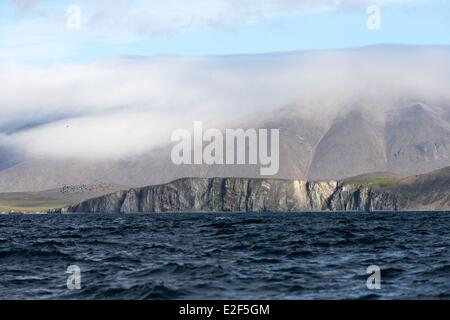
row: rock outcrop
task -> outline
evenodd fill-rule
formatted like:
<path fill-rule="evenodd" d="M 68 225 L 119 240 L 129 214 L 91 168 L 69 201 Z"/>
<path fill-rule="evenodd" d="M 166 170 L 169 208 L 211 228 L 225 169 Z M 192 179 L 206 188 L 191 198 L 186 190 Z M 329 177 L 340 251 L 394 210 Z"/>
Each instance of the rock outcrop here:
<path fill-rule="evenodd" d="M 378 211 L 387 210 L 398 211 L 421 210 L 450 210 L 450 167 L 429 174 L 407 178 L 384 185 L 371 182 L 330 181 L 324 182 L 308 182 L 296 180 L 282 180 L 231 178 L 215 178 L 211 179 L 189 178 L 181 179 L 167 184 L 123 191 L 85 201 L 77 205 L 62 209 L 63 213 L 151 213 L 174 212 L 288 212 L 311 211 Z"/>

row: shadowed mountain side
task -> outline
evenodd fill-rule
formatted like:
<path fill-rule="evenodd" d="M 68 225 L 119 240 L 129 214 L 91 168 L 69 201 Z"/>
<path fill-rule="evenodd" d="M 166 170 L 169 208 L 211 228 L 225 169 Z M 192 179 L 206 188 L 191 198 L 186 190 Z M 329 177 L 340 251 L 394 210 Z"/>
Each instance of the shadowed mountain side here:
<path fill-rule="evenodd" d="M 65 213 L 147 213 L 174 212 L 283 212 L 306 211 L 373 211 L 384 210 L 395 211 L 418 210 L 450 210 L 450 167 L 428 174 L 404 179 L 387 186 L 374 184 L 369 181 L 362 183 L 352 183 L 340 181 L 310 182 L 295 180 L 252 179 L 240 178 L 218 178 L 208 179 L 190 178 L 182 179 L 166 184 L 122 191 L 87 201 L 61 210 Z"/>
<path fill-rule="evenodd" d="M 379 124 L 372 122 L 360 111 L 352 111 L 343 118 L 337 119 L 329 130 L 320 142 L 316 149 L 308 177 L 311 180 L 317 180 L 340 179 L 369 172 L 386 171 L 386 161 L 382 129 Z"/>
<path fill-rule="evenodd" d="M 415 104 L 409 108 L 403 109 L 396 114 L 390 116 L 386 126 L 386 145 L 388 160 L 388 171 L 394 172 L 404 175 L 409 175 L 426 172 L 441 167 L 448 166 L 450 161 L 450 124 L 443 115 L 437 113 L 429 107 L 423 104 Z"/>
<path fill-rule="evenodd" d="M 279 119 L 270 121 L 264 122 L 258 127 L 262 128 L 275 129 L 280 129 L 280 170 L 276 178 L 285 179 L 290 179 L 294 178 L 303 180 L 307 179 L 308 171 L 314 152 L 316 146 L 319 142 L 321 138 L 326 132 L 326 128 L 320 123 L 303 119 L 294 113 L 290 114 L 288 110 L 286 114 L 282 115 Z"/>

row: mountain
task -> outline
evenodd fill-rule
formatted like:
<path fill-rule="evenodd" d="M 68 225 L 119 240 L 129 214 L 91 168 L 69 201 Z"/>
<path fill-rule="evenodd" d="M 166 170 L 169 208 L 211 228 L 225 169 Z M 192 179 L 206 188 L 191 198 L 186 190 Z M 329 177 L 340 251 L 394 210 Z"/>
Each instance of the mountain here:
<path fill-rule="evenodd" d="M 419 174 L 450 166 L 450 122 L 439 108 L 420 103 L 410 103 L 396 108 L 397 112 L 388 112 L 381 114 L 362 108 L 356 108 L 325 121 L 310 118 L 287 107 L 257 120 L 247 120 L 239 125 L 244 128 L 274 128 L 280 130 L 280 170 L 274 179 L 323 180 L 341 180 L 346 178 L 371 172 L 382 172 L 387 171 L 404 176 Z M 235 177 L 266 178 L 259 175 L 259 166 L 245 165 L 190 165 L 175 166 L 170 159 L 171 146 L 167 146 L 142 155 L 117 160 L 99 161 L 85 161 L 73 159 L 28 159 L 5 167 L 0 173 L 0 192 L 28 192 L 59 188 L 65 185 L 100 184 L 127 185 L 133 187 L 138 187 L 169 182 L 179 178 L 190 177 L 210 178 L 215 177 Z M 233 122 L 229 128 L 239 127 Z"/>
<path fill-rule="evenodd" d="M 351 176 L 369 172 L 384 171 L 386 168 L 386 159 L 382 126 L 372 120 L 361 111 L 352 111 L 344 117 L 336 119 L 329 130 L 326 133 L 316 148 L 309 173 L 308 178 L 314 180 L 341 179 Z"/>
<path fill-rule="evenodd" d="M 370 179 L 356 182 L 348 181 L 324 181 L 310 182 L 297 180 L 252 179 L 244 178 L 214 178 L 210 179 L 192 178 L 181 179 L 167 184 L 116 192 L 112 194 L 89 200 L 61 210 L 65 213 L 150 213 L 173 212 L 283 212 L 306 211 L 371 211 L 446 210 L 450 210 L 450 167 L 432 173 L 381 183 Z"/>
<path fill-rule="evenodd" d="M 450 159 L 450 123 L 443 114 L 436 111 L 424 104 L 415 104 L 410 107 L 405 109 L 399 110 L 397 115 L 391 115 L 385 129 L 386 135 L 387 165 L 388 170 L 394 172 L 405 175 L 411 175 L 420 172 L 424 172 L 449 165 Z"/>

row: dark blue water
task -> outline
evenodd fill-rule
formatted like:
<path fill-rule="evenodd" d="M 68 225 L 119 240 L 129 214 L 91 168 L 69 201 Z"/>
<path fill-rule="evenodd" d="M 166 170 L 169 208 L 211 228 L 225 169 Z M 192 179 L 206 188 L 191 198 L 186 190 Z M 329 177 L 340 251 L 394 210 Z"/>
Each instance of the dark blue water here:
<path fill-rule="evenodd" d="M 305 213 L 301 214 L 220 215 L 190 214 L 144 215 L 0 216 L 0 298 L 5 299 L 253 299 L 412 299 L 450 298 L 450 213 L 391 213 L 361 214 Z M 381 267 L 381 290 L 371 291 L 366 287 L 366 268 L 372 264 Z M 67 289 L 68 265 L 78 265 L 81 269 L 81 290 L 73 291 Z"/>

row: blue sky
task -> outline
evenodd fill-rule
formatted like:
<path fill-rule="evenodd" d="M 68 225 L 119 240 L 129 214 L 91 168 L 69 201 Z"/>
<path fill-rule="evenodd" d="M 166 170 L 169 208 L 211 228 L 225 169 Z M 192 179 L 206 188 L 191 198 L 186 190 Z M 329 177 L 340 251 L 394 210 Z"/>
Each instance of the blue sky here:
<path fill-rule="evenodd" d="M 259 53 L 299 50 L 333 49 L 355 47 L 384 43 L 450 45 L 450 1 L 440 0 L 421 1 L 417 0 L 315 0 L 182 0 L 154 0 L 150 1 L 136 0 L 118 0 L 113 2 L 104 0 L 1 0 L 0 5 L 0 59 L 17 63 L 32 63 L 41 65 L 69 63 L 86 63 L 126 55 L 213 55 Z M 368 17 L 366 10 L 370 4 L 377 4 L 381 11 L 381 30 L 369 30 L 366 24 Z M 72 30 L 67 28 L 67 6 L 76 4 L 81 10 L 81 29 Z"/>

